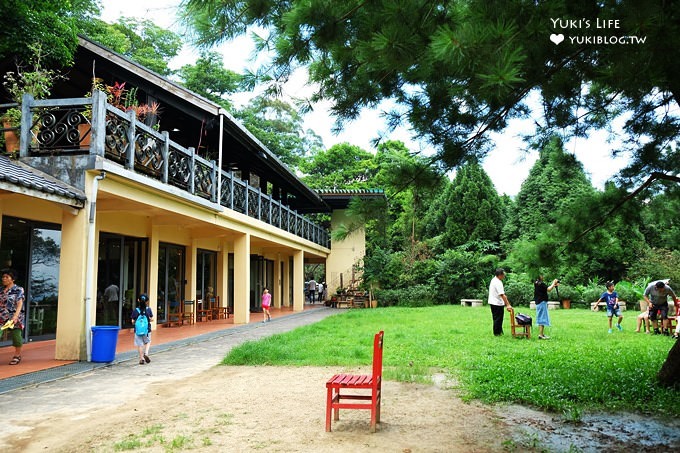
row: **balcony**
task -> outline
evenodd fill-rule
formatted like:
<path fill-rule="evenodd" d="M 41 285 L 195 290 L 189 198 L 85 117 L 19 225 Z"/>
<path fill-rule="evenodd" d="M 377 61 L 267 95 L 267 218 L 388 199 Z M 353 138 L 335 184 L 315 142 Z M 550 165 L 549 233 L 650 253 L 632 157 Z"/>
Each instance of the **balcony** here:
<path fill-rule="evenodd" d="M 160 132 L 138 121 L 133 112 L 124 112 L 107 103 L 104 93 L 96 91 L 92 98 L 83 98 L 36 100 L 26 94 L 22 103 L 22 120 L 20 128 L 20 158 L 55 159 L 97 155 L 114 162 L 131 171 L 143 175 L 220 206 L 249 216 L 322 246 L 330 248 L 330 238 L 327 230 L 257 188 L 234 176 L 233 172 L 223 171 L 214 160 L 207 160 L 197 154 L 193 148 L 186 148 L 171 140 L 167 131 Z"/>

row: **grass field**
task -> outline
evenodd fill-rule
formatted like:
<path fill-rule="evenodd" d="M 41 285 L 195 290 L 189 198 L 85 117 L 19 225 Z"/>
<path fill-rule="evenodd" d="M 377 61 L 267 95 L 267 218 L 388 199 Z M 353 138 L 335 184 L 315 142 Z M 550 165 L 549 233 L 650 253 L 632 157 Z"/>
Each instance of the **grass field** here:
<path fill-rule="evenodd" d="M 354 310 L 339 310 L 339 314 L 312 325 L 235 348 L 224 360 L 224 364 L 239 365 L 357 366 L 371 364 L 373 334 L 380 330 L 385 330 L 384 373 L 386 379 L 405 381 L 429 382 L 434 373 L 445 373 L 457 386 L 464 398 L 493 402 L 514 402 L 560 412 L 577 419 L 583 410 L 631 411 L 640 413 L 680 415 L 680 391 L 657 387 L 655 377 L 675 341 L 667 337 L 634 333 L 636 311 L 624 311 L 623 332 L 607 333 L 606 314 L 579 309 L 550 311 L 552 327 L 545 329 L 551 340 L 538 341 L 536 325 L 531 340 L 512 338 L 509 325 L 509 313 L 505 315 L 504 337 L 493 337 L 490 310 L 486 307 L 437 306 L 422 308 L 389 308 Z M 523 308 L 515 310 L 529 314 L 535 319 L 535 311 Z"/>

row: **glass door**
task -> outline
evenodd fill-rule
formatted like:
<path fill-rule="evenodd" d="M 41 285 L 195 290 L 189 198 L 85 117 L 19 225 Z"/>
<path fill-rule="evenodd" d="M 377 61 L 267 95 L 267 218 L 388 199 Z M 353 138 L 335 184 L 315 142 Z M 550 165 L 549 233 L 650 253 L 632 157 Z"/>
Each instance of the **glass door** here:
<path fill-rule="evenodd" d="M 12 268 L 19 274 L 15 283 L 25 289 L 25 325 L 24 338 L 28 341 L 54 339 L 56 335 L 56 324 L 58 305 L 58 292 L 61 234 L 59 225 L 32 221 L 25 219 L 2 216 L 2 236 L 0 242 L 0 268 Z M 0 347 L 11 343 L 5 336 L 4 331 L 0 341 Z"/>
<path fill-rule="evenodd" d="M 61 232 L 57 230 L 44 228 L 34 228 L 32 231 L 30 268 L 28 284 L 28 301 L 26 314 L 27 336 L 30 341 L 41 339 L 51 339 L 56 337 L 57 313 L 58 305 L 59 267 Z"/>
<path fill-rule="evenodd" d="M 217 252 L 198 249 L 197 254 L 196 279 L 196 300 L 203 300 L 205 304 L 207 298 L 215 296 L 216 281 L 217 273 Z"/>
<path fill-rule="evenodd" d="M 181 310 L 181 304 L 184 299 L 185 273 L 184 265 L 185 261 L 185 247 L 166 243 L 160 243 L 159 248 L 158 279 L 157 305 L 156 310 L 157 322 L 162 323 L 167 322 L 167 315 L 170 310 L 175 311 Z"/>
<path fill-rule="evenodd" d="M 116 325 L 122 328 L 132 328 L 131 313 L 136 304 L 136 299 L 139 294 L 147 292 L 148 270 L 148 241 L 143 238 L 135 238 L 105 233 L 101 233 L 99 243 L 99 257 L 98 261 L 96 323 L 98 325 Z"/>

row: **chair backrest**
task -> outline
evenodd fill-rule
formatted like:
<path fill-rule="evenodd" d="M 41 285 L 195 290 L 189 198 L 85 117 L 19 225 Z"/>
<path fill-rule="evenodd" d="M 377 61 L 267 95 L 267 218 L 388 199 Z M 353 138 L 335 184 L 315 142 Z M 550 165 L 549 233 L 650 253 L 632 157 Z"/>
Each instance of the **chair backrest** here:
<path fill-rule="evenodd" d="M 373 357 L 373 371 L 372 371 L 374 386 L 376 386 L 380 384 L 382 372 L 383 352 L 384 335 L 384 331 L 380 331 L 379 333 L 375 334 L 374 338 Z"/>
<path fill-rule="evenodd" d="M 514 308 L 512 308 L 510 312 L 510 317 L 511 325 L 512 327 L 516 327 L 516 321 Z"/>
<path fill-rule="evenodd" d="M 218 307 L 218 303 L 217 300 L 219 300 L 215 297 L 211 297 L 209 300 L 210 308 L 213 309 Z"/>

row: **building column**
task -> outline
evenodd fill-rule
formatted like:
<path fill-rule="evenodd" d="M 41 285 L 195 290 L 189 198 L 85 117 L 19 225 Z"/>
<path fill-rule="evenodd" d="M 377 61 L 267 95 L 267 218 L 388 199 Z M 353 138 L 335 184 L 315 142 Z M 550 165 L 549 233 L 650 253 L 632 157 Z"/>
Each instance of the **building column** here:
<path fill-rule="evenodd" d="M 185 258 L 185 275 L 187 282 L 185 289 L 185 294 L 184 299 L 179 301 L 183 311 L 184 307 L 184 300 L 188 300 L 193 300 L 196 308 L 198 308 L 196 275 L 197 261 L 197 239 L 192 239 L 190 246 Z M 203 299 L 204 308 L 208 302 Z M 200 296 L 204 298 L 205 294 Z"/>
<path fill-rule="evenodd" d="M 229 256 L 229 242 L 223 239 L 220 242 L 219 250 L 217 260 L 217 285 L 215 289 L 217 297 L 219 295 L 220 306 L 225 307 L 229 307 L 228 294 L 228 284 L 229 274 L 228 276 L 229 266 L 228 262 Z"/>
<path fill-rule="evenodd" d="M 300 250 L 294 253 L 293 258 L 293 310 L 296 311 L 300 311 L 304 310 L 304 252 Z"/>
<path fill-rule="evenodd" d="M 281 274 L 281 253 L 277 253 L 274 262 L 274 272 L 273 279 L 275 288 L 272 288 L 273 296 L 273 300 L 274 308 L 281 308 L 282 298 L 282 290 L 281 281 L 282 283 Z"/>
<path fill-rule="evenodd" d="M 148 291 L 149 300 L 149 304 L 154 314 L 152 321 L 152 330 L 156 330 L 158 319 L 157 313 L 158 309 L 158 273 L 160 234 L 160 228 L 155 225 L 151 225 L 149 233 L 149 287 Z"/>
<path fill-rule="evenodd" d="M 291 307 L 290 292 L 291 285 L 290 276 L 290 258 L 287 254 L 283 258 L 283 269 L 282 274 L 283 284 L 282 305 L 286 307 Z"/>
<path fill-rule="evenodd" d="M 87 344 L 86 336 L 91 332 L 86 332 L 85 313 L 86 293 L 85 294 L 86 280 L 87 246 L 88 228 L 88 209 L 82 209 L 74 216 L 65 210 L 62 216 L 61 235 L 61 245 L 59 269 L 59 303 L 57 317 L 57 333 L 55 348 L 55 360 L 87 360 Z M 93 294 L 91 294 L 91 324 L 94 325 L 96 314 L 96 285 L 93 285 Z M 98 233 L 95 240 L 95 253 L 98 248 Z"/>
<path fill-rule="evenodd" d="M 250 315 L 250 233 L 245 233 L 235 239 L 234 244 L 234 324 L 245 324 L 249 323 Z"/>

